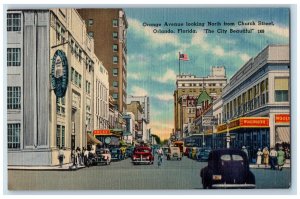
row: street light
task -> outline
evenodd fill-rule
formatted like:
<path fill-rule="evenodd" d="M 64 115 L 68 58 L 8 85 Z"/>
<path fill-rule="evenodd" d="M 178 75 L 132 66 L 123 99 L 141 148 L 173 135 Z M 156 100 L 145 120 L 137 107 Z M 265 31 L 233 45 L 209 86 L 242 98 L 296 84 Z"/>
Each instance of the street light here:
<path fill-rule="evenodd" d="M 227 120 L 227 130 L 226 137 L 227 147 L 225 148 L 230 148 L 230 140 L 229 127 L 229 120 Z"/>

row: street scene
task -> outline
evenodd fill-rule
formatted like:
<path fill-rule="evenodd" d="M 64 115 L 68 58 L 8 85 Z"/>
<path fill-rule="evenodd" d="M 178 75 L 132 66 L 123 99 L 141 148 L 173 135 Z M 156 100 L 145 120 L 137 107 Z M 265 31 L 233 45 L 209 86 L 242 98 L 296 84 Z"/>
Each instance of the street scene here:
<path fill-rule="evenodd" d="M 7 140 L 7 186 L 9 191 L 22 190 L 137 190 L 170 189 L 288 189 L 291 185 L 291 150 L 290 104 L 291 94 L 290 67 L 290 9 L 285 7 L 272 8 L 96 8 L 11 9 L 6 10 L 7 96 L 7 124 L 5 129 Z"/>

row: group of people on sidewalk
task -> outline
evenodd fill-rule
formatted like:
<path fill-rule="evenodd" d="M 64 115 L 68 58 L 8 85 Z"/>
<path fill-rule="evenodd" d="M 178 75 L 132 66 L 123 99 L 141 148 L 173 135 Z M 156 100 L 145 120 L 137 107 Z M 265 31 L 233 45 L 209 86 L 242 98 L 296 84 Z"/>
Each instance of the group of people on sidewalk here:
<path fill-rule="evenodd" d="M 271 148 L 270 152 L 266 146 L 261 152 L 260 148 L 257 153 L 257 160 L 256 164 L 261 166 L 262 162 L 265 166 L 266 167 L 269 163 L 270 165 L 272 170 L 277 170 L 275 169 L 282 170 L 282 168 L 285 163 L 285 152 L 284 152 L 282 147 L 280 145 L 278 152 L 275 148 Z"/>
<path fill-rule="evenodd" d="M 81 151 L 80 147 L 77 147 L 75 151 L 75 149 L 72 150 L 71 155 L 73 166 L 78 167 L 79 165 L 81 166 L 86 165 L 87 160 L 88 158 L 89 152 L 84 146 Z M 63 147 L 60 147 L 58 154 L 59 164 L 59 166 L 61 169 L 65 158 Z"/>
<path fill-rule="evenodd" d="M 270 163 L 270 166 L 272 170 L 276 170 L 277 169 L 281 171 L 286 160 L 287 155 L 286 148 L 284 151 L 282 146 L 279 146 L 277 151 L 273 146 L 269 151 L 268 147 L 264 147 L 262 151 L 260 148 L 259 148 L 256 154 L 256 165 L 261 166 L 259 165 L 264 165 L 266 168 Z M 248 152 L 245 146 L 243 146 L 242 149 L 247 155 L 248 157 Z"/>

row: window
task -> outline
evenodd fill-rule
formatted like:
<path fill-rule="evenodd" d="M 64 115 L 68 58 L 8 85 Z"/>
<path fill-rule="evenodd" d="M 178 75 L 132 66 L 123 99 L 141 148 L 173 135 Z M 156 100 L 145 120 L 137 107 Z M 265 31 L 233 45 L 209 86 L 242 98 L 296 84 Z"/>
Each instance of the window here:
<path fill-rule="evenodd" d="M 118 45 L 117 44 L 113 44 L 113 52 L 118 52 Z"/>
<path fill-rule="evenodd" d="M 90 82 L 86 81 L 86 91 L 89 95 L 90 94 L 90 90 L 91 84 Z"/>
<path fill-rule="evenodd" d="M 118 57 L 117 56 L 113 56 L 113 63 L 116 64 L 118 63 Z"/>
<path fill-rule="evenodd" d="M 11 124 L 8 124 L 8 129 L 7 127 L 8 133 L 8 148 L 11 149 L 16 149 L 20 148 L 20 123 L 15 123 Z"/>
<path fill-rule="evenodd" d="M 118 39 L 118 33 L 117 32 L 113 32 L 113 39 Z"/>
<path fill-rule="evenodd" d="M 115 68 L 113 70 L 113 76 L 118 76 L 118 70 L 119 69 Z"/>
<path fill-rule="evenodd" d="M 118 87 L 118 82 L 117 81 L 113 81 L 113 87 Z"/>
<path fill-rule="evenodd" d="M 65 126 L 62 126 L 62 133 L 61 131 L 62 135 L 61 138 L 62 136 L 62 143 L 61 143 L 63 148 L 64 146 L 65 148 Z"/>
<path fill-rule="evenodd" d="M 113 19 L 112 24 L 113 22 L 113 27 L 118 27 L 118 20 L 117 19 Z"/>
<path fill-rule="evenodd" d="M 112 97 L 115 99 L 118 99 L 118 94 L 117 93 L 113 93 Z"/>
<path fill-rule="evenodd" d="M 21 29 L 21 14 L 15 13 L 9 13 L 11 14 L 7 14 L 7 31 L 20 31 Z"/>
<path fill-rule="evenodd" d="M 21 87 L 7 87 L 7 109 L 21 109 Z"/>
<path fill-rule="evenodd" d="M 95 23 L 94 22 L 93 19 L 89 19 L 88 21 L 88 25 L 91 26 Z"/>
<path fill-rule="evenodd" d="M 89 31 L 88 34 L 91 38 L 94 38 L 94 32 L 93 31 Z"/>
<path fill-rule="evenodd" d="M 56 145 L 59 149 L 60 147 L 60 133 L 61 129 L 60 131 L 61 127 L 60 125 L 57 125 L 56 134 Z"/>
<path fill-rule="evenodd" d="M 83 77 L 79 74 L 78 86 L 81 88 L 81 77 Z"/>
<path fill-rule="evenodd" d="M 275 102 L 285 102 L 289 100 L 288 93 L 288 78 L 275 78 Z"/>
<path fill-rule="evenodd" d="M 58 114 L 65 115 L 65 98 L 63 97 L 61 98 L 57 98 L 56 101 L 56 109 Z"/>
<path fill-rule="evenodd" d="M 21 49 L 19 48 L 8 48 L 7 51 L 7 66 L 20 66 L 21 60 Z"/>

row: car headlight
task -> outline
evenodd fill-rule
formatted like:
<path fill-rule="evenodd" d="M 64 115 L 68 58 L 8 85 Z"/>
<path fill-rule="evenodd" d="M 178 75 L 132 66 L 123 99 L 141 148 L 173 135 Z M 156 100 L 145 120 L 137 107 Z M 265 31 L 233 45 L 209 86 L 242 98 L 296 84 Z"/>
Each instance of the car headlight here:
<path fill-rule="evenodd" d="M 222 178 L 222 176 L 220 175 L 213 175 L 212 178 L 214 180 L 221 180 Z"/>

